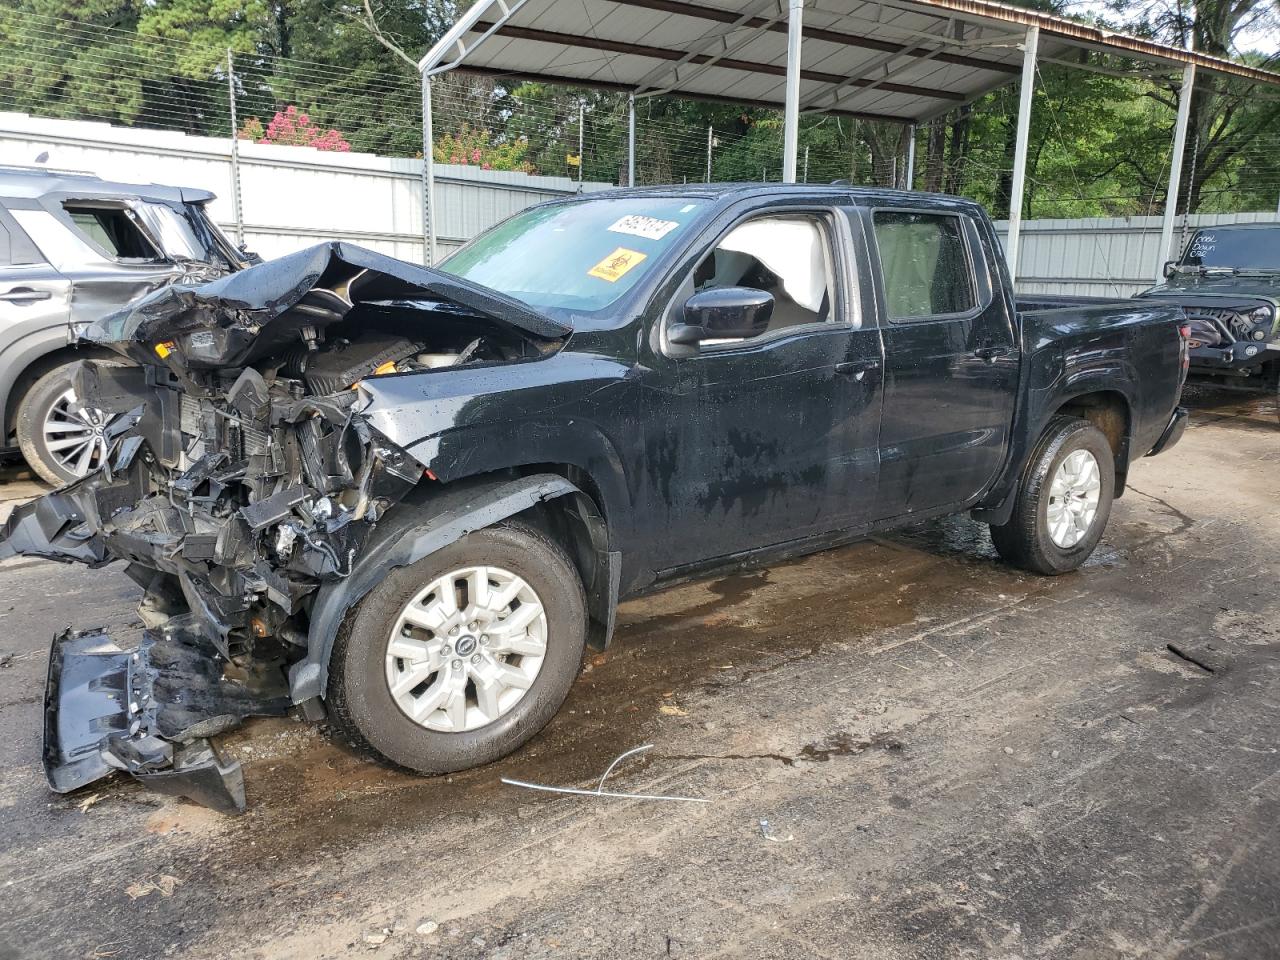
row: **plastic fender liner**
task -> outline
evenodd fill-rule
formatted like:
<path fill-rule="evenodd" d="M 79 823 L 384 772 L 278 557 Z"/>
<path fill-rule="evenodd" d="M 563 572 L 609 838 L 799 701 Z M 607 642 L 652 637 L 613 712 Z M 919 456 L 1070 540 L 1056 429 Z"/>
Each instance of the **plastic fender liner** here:
<path fill-rule="evenodd" d="M 245 811 L 243 776 L 238 761 L 224 762 L 208 738 L 239 725 L 248 716 L 283 716 L 290 705 L 279 682 L 249 686 L 223 677 L 224 663 L 187 621 L 177 617 L 166 630 L 147 630 L 136 649 L 122 649 L 101 629 L 78 632 L 67 630 L 53 639 L 45 691 L 44 767 L 51 789 L 65 794 L 121 770 L 152 789 L 190 799 L 227 814 Z"/>
<path fill-rule="evenodd" d="M 290 694 L 297 704 L 325 695 L 330 654 L 343 618 L 391 569 L 411 564 L 455 542 L 471 532 L 498 523 L 543 502 L 570 495 L 586 496 L 575 484 L 557 474 L 540 474 L 517 479 L 491 479 L 473 483 L 459 481 L 446 487 L 424 502 L 403 501 L 374 532 L 348 578 L 320 586 L 311 612 L 307 655 L 289 669 Z M 611 629 L 617 598 L 619 555 L 597 550 L 603 582 L 595 585 L 592 611 L 598 620 L 605 620 L 603 630 Z"/>

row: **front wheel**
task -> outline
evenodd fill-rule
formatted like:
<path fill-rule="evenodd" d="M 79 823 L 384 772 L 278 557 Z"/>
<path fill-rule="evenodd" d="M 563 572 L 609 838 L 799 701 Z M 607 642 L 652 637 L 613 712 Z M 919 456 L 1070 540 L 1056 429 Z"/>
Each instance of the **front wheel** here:
<path fill-rule="evenodd" d="M 992 540 L 1001 557 L 1013 564 L 1044 575 L 1055 575 L 1075 570 L 1089 558 L 1101 538 L 1110 515 L 1114 492 L 1114 455 L 1106 436 L 1087 420 L 1066 416 L 1054 418 L 1046 428 L 1021 481 L 1013 514 L 1006 524 L 991 525 Z"/>
<path fill-rule="evenodd" d="M 335 729 L 357 748 L 421 773 L 447 773 L 487 763 L 514 751 L 539 731 L 559 710 L 581 666 L 587 629 L 584 589 L 574 564 L 557 544 L 532 527 L 513 522 L 477 531 L 415 563 L 392 570 L 346 618 L 332 654 L 327 694 L 328 713 Z"/>
<path fill-rule="evenodd" d="M 80 407 L 70 378 L 74 365 L 69 363 L 53 368 L 35 381 L 19 403 L 15 423 L 18 444 L 28 465 L 43 479 L 58 488 L 83 477 L 103 464 L 108 453 L 108 441 L 105 434 L 107 419 L 99 410 Z"/>

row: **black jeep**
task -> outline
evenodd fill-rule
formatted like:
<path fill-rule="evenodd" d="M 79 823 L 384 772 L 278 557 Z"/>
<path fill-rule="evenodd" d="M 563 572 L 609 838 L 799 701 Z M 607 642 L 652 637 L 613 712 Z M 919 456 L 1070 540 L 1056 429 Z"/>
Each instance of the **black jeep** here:
<path fill-rule="evenodd" d="M 1173 302 L 1185 307 L 1190 329 L 1190 380 L 1234 387 L 1280 389 L 1280 223 L 1229 226 L 1197 229 L 1180 260 L 1165 264 L 1166 282 L 1139 295 L 1144 298 Z"/>

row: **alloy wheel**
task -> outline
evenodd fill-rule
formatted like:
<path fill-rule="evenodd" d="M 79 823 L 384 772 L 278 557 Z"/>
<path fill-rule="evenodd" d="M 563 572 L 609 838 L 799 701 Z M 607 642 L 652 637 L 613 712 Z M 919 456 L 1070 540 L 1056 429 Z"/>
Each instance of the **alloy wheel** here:
<path fill-rule="evenodd" d="M 45 446 L 49 454 L 62 469 L 78 478 L 86 475 L 105 461 L 108 453 L 108 443 L 105 433 L 106 419 L 99 410 L 81 408 L 72 389 L 68 389 L 58 397 L 47 413 L 42 429 Z"/>
<path fill-rule="evenodd" d="M 488 725 L 508 713 L 524 697 L 538 675 L 547 652 L 547 616 L 539 596 L 523 578 L 499 567 L 474 566 L 451 571 L 433 581 L 406 604 L 395 622 L 386 648 L 385 673 L 389 692 L 401 710 L 413 722 L 431 731 L 466 732 Z"/>
<path fill-rule="evenodd" d="M 1101 477 L 1098 463 L 1091 451 L 1079 449 L 1072 452 L 1064 459 L 1055 472 L 1050 486 L 1046 517 L 1050 538 L 1059 548 L 1068 549 L 1080 543 L 1087 535 L 1097 514 L 1101 493 Z"/>

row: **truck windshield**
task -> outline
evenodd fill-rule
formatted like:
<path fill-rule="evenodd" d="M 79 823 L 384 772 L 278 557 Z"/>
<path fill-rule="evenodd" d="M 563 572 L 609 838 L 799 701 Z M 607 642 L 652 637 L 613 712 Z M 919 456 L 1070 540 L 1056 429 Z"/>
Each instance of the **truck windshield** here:
<path fill-rule="evenodd" d="M 1247 270 L 1280 271 L 1280 226 L 1274 227 L 1238 229 L 1224 228 L 1199 230 L 1193 237 L 1182 260 L 1182 266 Z"/>
<path fill-rule="evenodd" d="M 477 237 L 441 264 L 440 269 L 507 294 L 534 307 L 596 312 L 616 301 L 652 269 L 660 254 L 681 238 L 704 204 L 684 198 L 633 197 L 578 201 L 528 208 Z"/>

